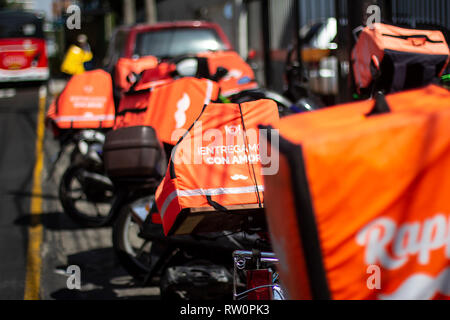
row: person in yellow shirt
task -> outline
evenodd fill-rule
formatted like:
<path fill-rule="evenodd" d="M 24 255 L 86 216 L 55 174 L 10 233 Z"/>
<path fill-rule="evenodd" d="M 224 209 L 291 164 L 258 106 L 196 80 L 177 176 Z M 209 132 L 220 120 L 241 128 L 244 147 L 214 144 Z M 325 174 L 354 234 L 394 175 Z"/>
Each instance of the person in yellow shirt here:
<path fill-rule="evenodd" d="M 77 40 L 77 44 L 70 46 L 67 52 L 63 62 L 61 66 L 61 71 L 67 74 L 72 75 L 80 74 L 86 72 L 85 64 L 93 59 L 93 55 L 91 51 L 90 47 L 88 43 L 88 39 L 86 35 L 83 34 L 78 36 Z"/>

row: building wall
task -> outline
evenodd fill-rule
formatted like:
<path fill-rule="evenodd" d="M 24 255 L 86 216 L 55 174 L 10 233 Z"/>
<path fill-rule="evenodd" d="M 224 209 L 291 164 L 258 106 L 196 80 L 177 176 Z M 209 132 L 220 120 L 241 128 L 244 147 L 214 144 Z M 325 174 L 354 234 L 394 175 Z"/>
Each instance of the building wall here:
<path fill-rule="evenodd" d="M 165 21 L 199 19 L 216 22 L 222 27 L 236 50 L 245 56 L 248 48 L 256 51 L 256 57 L 251 63 L 255 70 L 257 79 L 261 84 L 266 85 L 278 91 L 282 91 L 284 87 L 283 76 L 287 50 L 289 46 L 294 44 L 295 34 L 294 26 L 295 16 L 299 16 L 301 26 L 309 25 L 333 17 L 338 19 L 338 39 L 339 47 L 336 54 L 340 64 L 339 69 L 344 70 L 341 76 L 347 77 L 348 72 L 349 54 L 353 41 L 350 35 L 349 14 L 358 10 L 353 6 L 353 0 L 197 0 L 193 1 L 179 0 L 163 0 L 158 2 L 158 21 Z M 392 17 L 394 23 L 418 27 L 428 25 L 443 28 L 450 28 L 450 0 L 382 0 L 386 5 L 383 9 L 383 16 Z M 270 42 L 269 63 L 264 63 L 264 38 Z M 268 19 L 266 23 L 263 18 L 263 5 L 267 1 L 268 6 Z M 246 23 L 244 28 L 238 21 L 239 15 L 245 15 Z M 293 10 L 295 1 L 299 1 L 299 13 Z M 232 7 L 232 17 L 226 16 L 228 6 Z M 237 3 L 244 3 L 244 10 L 238 11 Z M 268 35 L 263 33 L 267 23 Z M 379 0 L 366 0 L 365 3 L 374 2 Z M 270 83 L 264 83 L 266 79 L 270 79 Z M 335 17 L 338 10 L 340 17 Z M 343 86 L 348 88 L 347 81 Z"/>
<path fill-rule="evenodd" d="M 447 0 L 430 0 L 426 1 L 418 0 L 392 0 L 393 22 L 401 24 L 402 23 L 410 24 L 414 27 L 418 25 L 439 25 L 450 29 L 450 2 Z"/>

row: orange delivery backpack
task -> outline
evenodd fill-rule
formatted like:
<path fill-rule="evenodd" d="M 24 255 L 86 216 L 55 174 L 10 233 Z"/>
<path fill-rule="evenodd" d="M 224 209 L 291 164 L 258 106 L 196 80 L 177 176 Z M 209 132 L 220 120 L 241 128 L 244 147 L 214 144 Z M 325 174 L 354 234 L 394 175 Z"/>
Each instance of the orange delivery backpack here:
<path fill-rule="evenodd" d="M 371 27 L 365 27 L 360 34 L 352 53 L 352 59 L 354 79 L 358 91 L 362 92 L 375 85 L 377 90 L 382 90 L 387 93 L 422 87 L 432 83 L 435 78 L 442 76 L 450 60 L 450 52 L 444 36 L 441 31 L 406 29 L 380 23 L 376 23 Z"/>
<path fill-rule="evenodd" d="M 279 145 L 279 169 L 277 174 L 264 176 L 266 214 L 274 250 L 280 261 L 280 277 L 290 299 L 335 299 L 339 300 L 386 299 L 450 299 L 450 196 L 450 92 L 438 86 L 431 85 L 422 89 L 393 94 L 386 97 L 379 95 L 375 99 L 288 117 L 280 121 L 279 138 L 275 144 L 276 135 L 271 135 L 272 146 Z"/>
<path fill-rule="evenodd" d="M 247 216 L 264 219 L 263 207 L 264 191 L 261 173 L 261 162 L 258 124 L 264 124 L 278 127 L 279 117 L 276 103 L 271 100 L 258 100 L 241 104 L 210 104 L 205 106 L 199 117 L 174 148 L 166 175 L 155 194 L 156 204 L 163 223 L 163 228 L 166 235 L 177 235 L 224 231 L 233 231 L 241 226 Z"/>
<path fill-rule="evenodd" d="M 135 126 L 145 125 L 145 114 L 149 108 L 150 99 L 154 89 L 159 86 L 171 83 L 174 80 L 158 81 L 148 83 L 139 83 L 139 89 L 133 90 L 123 93 L 122 97 L 120 100 L 119 106 L 117 110 L 114 128 L 116 130 L 120 128 Z"/>
<path fill-rule="evenodd" d="M 131 86 L 127 79 L 127 78 L 131 73 L 140 74 L 145 70 L 150 69 L 157 68 L 159 62 L 157 57 L 151 56 L 147 56 L 136 59 L 126 58 L 120 58 L 117 62 L 115 68 L 114 76 L 115 86 L 125 92 L 129 90 Z"/>
<path fill-rule="evenodd" d="M 210 80 L 187 77 L 158 85 L 149 89 L 126 93 L 119 108 L 116 123 L 114 128 L 118 129 L 123 127 L 144 125 L 153 127 L 156 130 L 159 140 L 170 145 L 175 145 L 181 137 L 197 118 L 205 105 L 213 101 L 217 100 L 219 88 L 216 83 Z"/>
<path fill-rule="evenodd" d="M 113 127 L 115 119 L 115 108 L 113 96 L 113 88 L 110 74 L 102 70 L 94 70 L 79 74 L 71 77 L 62 93 L 53 101 L 47 113 L 46 118 L 47 123 L 51 123 L 60 130 L 69 129 L 104 129 Z"/>
<path fill-rule="evenodd" d="M 139 83 L 136 88 L 136 90 L 142 90 L 148 88 L 152 86 L 159 81 L 169 80 L 173 80 L 172 76 L 176 69 L 176 65 L 172 63 L 168 62 L 160 62 L 156 67 L 144 70 L 141 74 L 141 77 Z"/>
<path fill-rule="evenodd" d="M 258 85 L 255 79 L 255 75 L 252 69 L 241 57 L 236 51 L 218 51 L 216 52 L 211 52 L 198 54 L 199 60 L 199 73 L 210 79 L 215 75 L 218 68 L 221 67 L 228 70 L 228 74 L 223 78 L 219 80 L 219 85 L 221 89 L 221 95 L 227 97 L 243 91 L 257 89 Z"/>

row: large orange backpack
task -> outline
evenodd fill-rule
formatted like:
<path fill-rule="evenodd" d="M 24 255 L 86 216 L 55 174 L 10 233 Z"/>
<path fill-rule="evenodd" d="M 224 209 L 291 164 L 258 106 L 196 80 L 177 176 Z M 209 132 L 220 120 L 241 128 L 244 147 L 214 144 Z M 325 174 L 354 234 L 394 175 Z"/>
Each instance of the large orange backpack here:
<path fill-rule="evenodd" d="M 147 56 L 136 59 L 126 58 L 120 58 L 117 62 L 115 67 L 115 71 L 114 78 L 116 87 L 120 89 L 125 92 L 129 90 L 132 84 L 126 79 L 131 73 L 140 74 L 145 70 L 150 69 L 156 68 L 159 62 L 157 57 L 151 56 Z"/>
<path fill-rule="evenodd" d="M 115 130 L 124 127 L 141 126 L 145 125 L 145 115 L 148 110 L 152 93 L 157 87 L 171 83 L 174 80 L 168 81 L 158 81 L 147 84 L 145 88 L 141 90 L 136 90 L 125 92 L 120 100 L 119 106 L 117 110 L 114 128 Z"/>
<path fill-rule="evenodd" d="M 258 124 L 264 124 L 277 127 L 279 119 L 276 103 L 271 100 L 259 100 L 241 104 L 210 104 L 205 107 L 197 120 L 174 148 L 166 176 L 156 192 L 156 204 L 162 219 L 165 234 L 187 234 L 201 232 L 230 230 L 237 225 L 239 228 L 245 214 L 241 213 L 230 214 L 225 211 L 250 209 L 254 210 L 261 209 L 264 201 Z"/>
<path fill-rule="evenodd" d="M 438 31 L 406 29 L 380 23 L 376 23 L 371 26 L 364 28 L 359 37 L 355 47 L 352 52 L 352 59 L 354 76 L 356 87 L 360 91 L 375 85 L 377 90 L 382 90 L 386 93 L 421 87 L 429 84 L 444 72 L 450 58 L 450 53 L 448 45 L 442 32 Z"/>
<path fill-rule="evenodd" d="M 221 89 L 221 95 L 227 97 L 245 90 L 250 90 L 258 88 L 258 85 L 255 79 L 255 75 L 252 69 L 240 56 L 236 51 L 218 51 L 216 52 L 211 52 L 198 54 L 200 61 L 200 68 L 204 68 L 207 70 L 200 70 L 201 73 L 209 74 L 208 79 L 215 75 L 218 68 L 221 67 L 228 70 L 228 74 L 218 82 Z"/>
<path fill-rule="evenodd" d="M 139 81 L 135 87 L 135 90 L 143 90 L 151 87 L 155 85 L 160 82 L 167 82 L 173 79 L 172 74 L 176 69 L 176 65 L 169 62 L 160 62 L 156 67 L 144 70 L 141 74 Z"/>
<path fill-rule="evenodd" d="M 175 145 L 179 139 L 197 118 L 200 114 L 204 106 L 217 99 L 219 88 L 215 82 L 205 79 L 199 79 L 187 77 L 172 81 L 164 82 L 160 82 L 148 89 L 127 93 L 122 100 L 119 109 L 114 129 L 133 126 L 152 126 L 156 131 L 160 141 L 171 145 Z"/>
<path fill-rule="evenodd" d="M 280 276 L 290 299 L 450 299 L 450 292 L 448 282 L 450 271 L 450 201 L 448 194 L 450 183 L 450 92 L 433 84 L 423 89 L 389 95 L 385 101 L 381 95 L 374 100 L 350 104 L 285 118 L 280 122 L 279 143 L 274 143 L 276 135 L 272 135 L 272 146 L 279 145 L 279 170 L 277 174 L 264 176 L 267 217 L 273 246 L 280 261 Z"/>
<path fill-rule="evenodd" d="M 114 125 L 115 115 L 115 108 L 113 94 L 112 80 L 110 74 L 102 70 L 95 70 L 72 76 L 62 93 L 54 100 L 49 109 L 47 115 L 47 121 L 53 123 L 58 129 L 87 129 L 110 128 Z"/>

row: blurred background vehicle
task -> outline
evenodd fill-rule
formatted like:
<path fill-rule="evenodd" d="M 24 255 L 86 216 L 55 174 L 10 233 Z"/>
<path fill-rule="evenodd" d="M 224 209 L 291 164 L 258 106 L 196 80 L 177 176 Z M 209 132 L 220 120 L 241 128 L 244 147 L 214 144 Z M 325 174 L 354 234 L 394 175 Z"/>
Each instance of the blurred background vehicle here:
<path fill-rule="evenodd" d="M 300 31 L 301 42 L 303 46 L 302 57 L 304 63 L 305 63 L 310 86 L 313 91 L 323 97 L 338 95 L 339 88 L 338 83 L 338 59 L 330 54 L 339 47 L 336 42 L 337 32 L 337 22 L 335 18 L 329 18 L 327 19 L 321 19 L 315 22 L 309 24 L 302 27 Z"/>
<path fill-rule="evenodd" d="M 209 51 L 228 50 L 232 49 L 231 44 L 222 30 L 217 24 L 207 22 L 193 21 L 186 21 L 184 22 L 168 22 L 149 25 L 141 25 L 129 27 L 121 27 L 116 30 L 110 43 L 105 61 L 105 66 L 107 70 L 111 72 L 116 65 L 119 58 L 137 59 L 148 56 L 155 56 L 160 59 L 167 59 L 188 54 L 195 54 Z"/>
<path fill-rule="evenodd" d="M 45 40 L 43 29 L 43 16 L 38 14 L 12 10 L 0 11 L 0 82 L 33 81 L 45 81 L 49 79 L 49 71 Z"/>
<path fill-rule="evenodd" d="M 120 92 L 129 90 L 127 78 L 131 73 L 141 74 L 144 70 L 154 68 L 158 62 L 155 58 L 161 61 L 185 55 L 192 55 L 211 51 L 228 50 L 232 49 L 230 42 L 220 27 L 216 24 L 207 22 L 195 21 L 182 21 L 178 22 L 168 22 L 153 24 L 142 24 L 135 26 L 124 26 L 120 27 L 115 31 L 111 40 L 109 46 L 104 63 L 104 69 L 113 75 L 114 86 L 116 89 L 115 95 L 117 102 L 120 98 Z"/>

